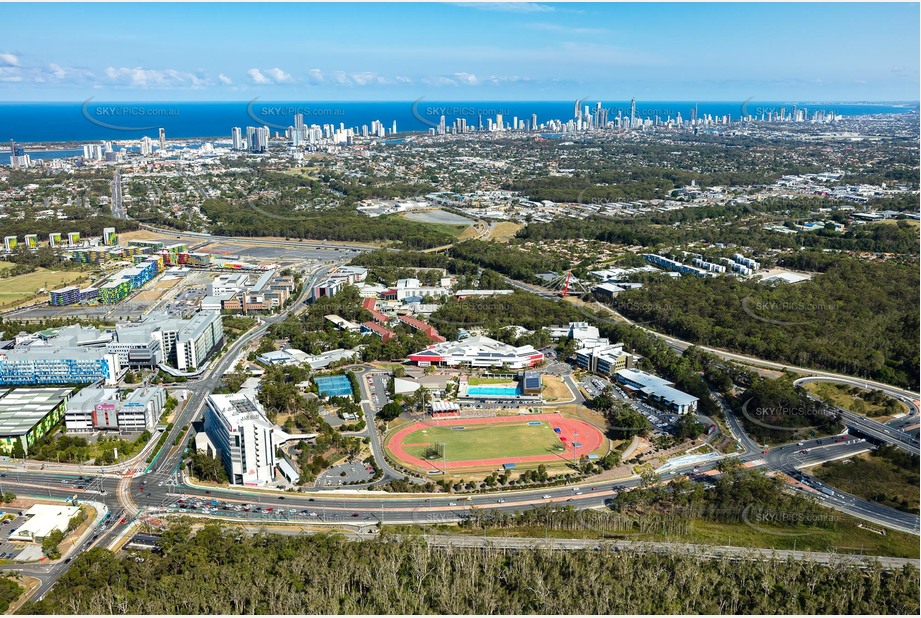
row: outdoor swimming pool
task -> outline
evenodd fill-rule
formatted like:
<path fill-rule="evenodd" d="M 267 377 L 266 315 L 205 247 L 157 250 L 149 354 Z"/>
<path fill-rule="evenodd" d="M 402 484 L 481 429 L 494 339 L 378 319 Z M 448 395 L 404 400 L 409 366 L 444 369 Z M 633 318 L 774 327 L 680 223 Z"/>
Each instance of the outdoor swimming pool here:
<path fill-rule="evenodd" d="M 467 395 L 473 397 L 516 397 L 519 393 L 517 387 L 482 386 L 470 386 L 467 390 Z"/>

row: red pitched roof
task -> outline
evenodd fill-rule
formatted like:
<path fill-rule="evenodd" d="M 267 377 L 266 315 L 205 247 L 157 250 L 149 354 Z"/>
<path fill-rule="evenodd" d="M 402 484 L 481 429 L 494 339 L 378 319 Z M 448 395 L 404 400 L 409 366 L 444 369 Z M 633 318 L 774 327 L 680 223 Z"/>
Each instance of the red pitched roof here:
<path fill-rule="evenodd" d="M 395 337 L 395 333 L 384 327 L 371 321 L 367 321 L 362 324 L 372 331 L 381 336 L 382 340 L 385 342 L 394 337 Z"/>
<path fill-rule="evenodd" d="M 400 321 L 415 329 L 423 332 L 432 341 L 436 343 L 442 343 L 446 341 L 444 337 L 440 336 L 436 328 L 411 316 L 402 315 L 398 317 Z"/>

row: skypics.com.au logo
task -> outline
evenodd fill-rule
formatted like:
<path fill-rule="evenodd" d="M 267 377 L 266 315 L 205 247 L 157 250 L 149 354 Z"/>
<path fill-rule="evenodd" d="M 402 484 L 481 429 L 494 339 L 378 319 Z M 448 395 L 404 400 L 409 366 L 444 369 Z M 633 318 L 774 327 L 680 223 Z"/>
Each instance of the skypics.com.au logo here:
<path fill-rule="evenodd" d="M 295 125 L 295 116 L 299 115 L 303 116 L 305 125 L 314 124 L 318 122 L 339 122 L 343 120 L 346 114 L 346 110 L 342 108 L 312 105 L 308 104 L 289 105 L 287 104 L 275 105 L 263 104 L 258 106 L 259 96 L 248 102 L 246 109 L 247 116 L 258 126 L 264 126 L 281 131 L 286 131 Z"/>
<path fill-rule="evenodd" d="M 512 113 L 509 109 L 503 108 L 483 107 L 472 104 L 460 105 L 423 104 L 424 96 L 413 102 L 411 109 L 413 117 L 425 126 L 437 129 L 441 127 L 441 118 L 444 117 L 444 125 L 447 130 L 458 119 L 472 120 L 476 119 L 477 123 L 491 119 L 496 120 L 499 116 L 503 116 L 503 123 L 510 119 L 506 118 Z"/>
<path fill-rule="evenodd" d="M 808 419 L 807 422 L 813 423 L 816 418 L 826 418 L 830 421 L 835 419 L 836 415 L 831 409 L 823 407 L 811 408 L 804 406 L 751 406 L 752 398 L 748 398 L 741 407 L 741 413 L 746 419 L 757 425 L 770 430 L 792 432 L 813 430 L 819 428 L 820 424 L 799 425 L 795 422 L 800 419 Z M 785 419 L 789 420 L 790 424 L 777 424 Z"/>
<path fill-rule="evenodd" d="M 764 301 L 755 300 L 751 295 L 741 299 L 741 305 L 744 312 L 751 317 L 763 322 L 780 326 L 800 326 L 812 323 L 826 317 L 830 312 L 839 310 L 837 304 L 821 303 Z M 808 319 L 790 320 L 784 320 L 767 317 L 771 315 L 781 315 L 786 316 L 790 315 Z"/>
<path fill-rule="evenodd" d="M 179 108 L 161 105 L 147 104 L 142 105 L 130 104 L 92 104 L 93 96 L 83 102 L 81 109 L 82 116 L 93 124 L 110 130 L 136 132 L 157 129 L 160 124 L 141 124 L 142 122 L 149 123 L 153 119 L 161 120 L 178 117 L 181 113 Z"/>

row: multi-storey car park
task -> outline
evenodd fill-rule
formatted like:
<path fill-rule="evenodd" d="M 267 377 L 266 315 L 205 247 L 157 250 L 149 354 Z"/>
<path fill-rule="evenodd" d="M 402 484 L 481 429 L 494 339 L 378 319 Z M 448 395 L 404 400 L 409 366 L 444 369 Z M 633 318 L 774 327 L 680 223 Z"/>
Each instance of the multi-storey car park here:
<path fill-rule="evenodd" d="M 19 443 L 26 455 L 32 445 L 51 430 L 64 416 L 72 388 L 17 388 L 12 390 L 0 390 L 0 449 L 8 454 L 12 453 L 15 443 Z"/>

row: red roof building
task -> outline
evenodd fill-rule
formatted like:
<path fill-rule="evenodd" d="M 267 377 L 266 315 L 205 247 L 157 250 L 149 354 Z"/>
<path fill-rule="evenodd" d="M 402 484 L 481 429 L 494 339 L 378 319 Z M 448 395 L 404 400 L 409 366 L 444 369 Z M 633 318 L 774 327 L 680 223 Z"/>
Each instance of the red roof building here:
<path fill-rule="evenodd" d="M 380 336 L 383 342 L 385 343 L 396 336 L 392 331 L 372 321 L 366 321 L 362 326 L 367 330 L 364 332 L 372 332 Z"/>
<path fill-rule="evenodd" d="M 436 328 L 428 324 L 410 316 L 402 315 L 398 317 L 399 321 L 409 326 L 414 329 L 422 332 L 434 343 L 443 343 L 447 340 L 439 334 Z"/>

